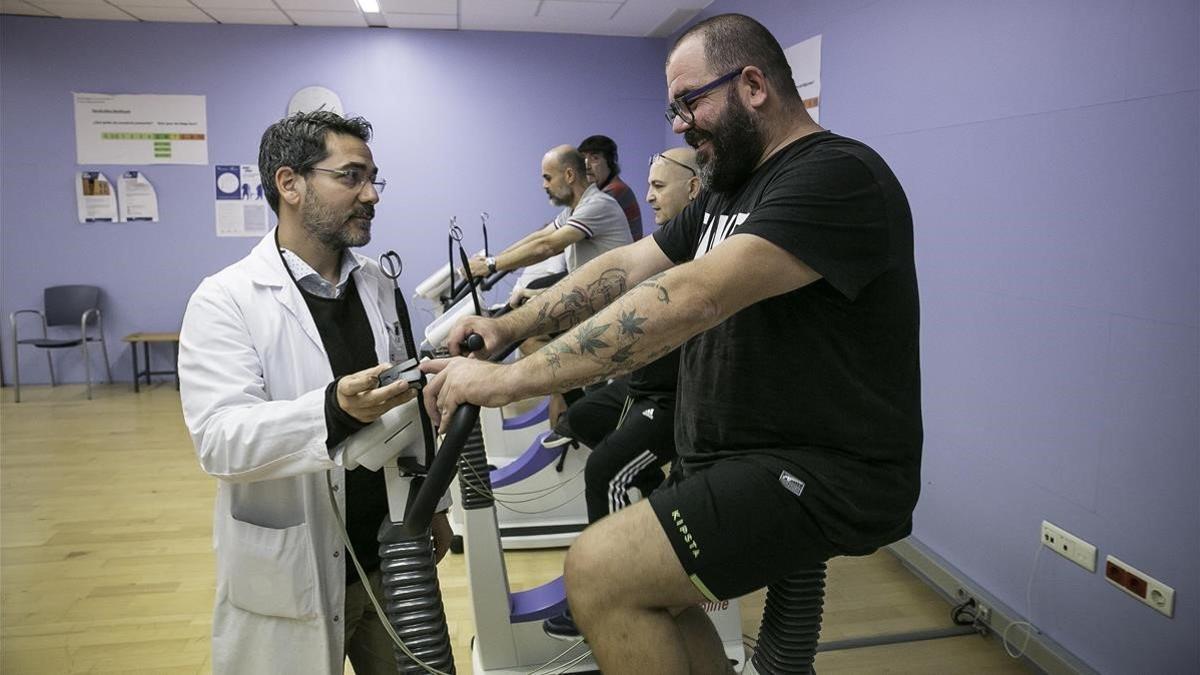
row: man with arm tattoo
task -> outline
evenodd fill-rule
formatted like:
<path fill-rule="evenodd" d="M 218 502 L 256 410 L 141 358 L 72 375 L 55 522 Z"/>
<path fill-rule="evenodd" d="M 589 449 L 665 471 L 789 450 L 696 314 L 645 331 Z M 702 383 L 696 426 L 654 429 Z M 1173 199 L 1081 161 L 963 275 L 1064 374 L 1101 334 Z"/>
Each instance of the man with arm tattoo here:
<path fill-rule="evenodd" d="M 496 320 L 465 319 L 450 337 L 452 345 L 472 330 L 491 348 L 540 331 L 576 326 L 530 358 L 503 366 L 464 357 L 426 363 L 423 369 L 436 374 L 423 393 L 428 409 L 443 422 L 463 402 L 489 406 L 629 372 L 682 345 L 675 432 L 678 455 L 667 483 L 643 500 L 591 524 L 573 543 L 565 563 L 566 588 L 573 615 L 604 673 L 730 673 L 717 635 L 698 603 L 741 596 L 837 555 L 863 555 L 909 534 L 919 488 L 921 432 L 917 292 L 911 212 L 899 182 L 879 155 L 862 143 L 823 130 L 808 117 L 780 45 L 764 27 L 744 15 L 714 15 L 687 30 L 672 47 L 667 58 L 668 119 L 696 151 L 703 191 L 678 216 L 651 236 L 599 257 L 517 311 Z M 612 290 L 629 289 L 611 301 Z"/>

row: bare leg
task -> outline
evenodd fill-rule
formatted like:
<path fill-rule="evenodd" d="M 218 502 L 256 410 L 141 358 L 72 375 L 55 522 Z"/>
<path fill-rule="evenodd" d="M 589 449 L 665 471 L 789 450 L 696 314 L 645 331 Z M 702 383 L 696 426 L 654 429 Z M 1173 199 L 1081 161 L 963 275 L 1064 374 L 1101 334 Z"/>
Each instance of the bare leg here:
<path fill-rule="evenodd" d="M 568 553 L 565 566 L 567 593 L 574 619 L 586 637 L 603 672 L 609 675 L 627 673 L 725 673 L 729 671 L 716 633 L 702 612 L 698 618 L 709 624 L 706 631 L 688 609 L 706 600 L 687 577 L 648 502 L 642 501 L 594 523 L 578 537 Z M 714 655 L 720 654 L 715 663 L 691 663 Z M 684 618 L 677 622 L 676 613 Z"/>
<path fill-rule="evenodd" d="M 691 673 L 719 673 L 723 675 L 733 675 L 734 671 L 724 651 L 723 644 L 715 627 L 702 608 L 692 604 L 675 615 L 676 625 L 688 647 L 688 655 L 691 665 Z"/>

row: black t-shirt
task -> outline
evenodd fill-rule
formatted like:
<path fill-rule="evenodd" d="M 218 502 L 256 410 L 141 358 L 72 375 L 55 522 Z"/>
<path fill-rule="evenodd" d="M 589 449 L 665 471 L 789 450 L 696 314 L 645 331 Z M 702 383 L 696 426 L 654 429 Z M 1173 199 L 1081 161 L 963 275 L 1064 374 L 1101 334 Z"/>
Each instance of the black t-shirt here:
<path fill-rule="evenodd" d="M 664 356 L 630 373 L 628 378 L 629 396 L 650 398 L 660 403 L 674 401 L 678 377 L 680 350 L 676 349 Z"/>
<path fill-rule="evenodd" d="M 725 458 L 742 457 L 795 474 L 805 481 L 804 502 L 829 539 L 846 553 L 863 553 L 907 535 L 918 493 L 922 436 L 918 338 L 919 312 L 910 209 L 900 184 L 880 156 L 862 143 L 825 131 L 802 138 L 770 157 L 735 193 L 703 193 L 653 236 L 666 255 L 678 264 L 693 260 L 733 235 L 755 235 L 787 250 L 823 277 L 808 286 L 753 304 L 683 345 L 676 425 L 677 445 L 684 474 Z"/>

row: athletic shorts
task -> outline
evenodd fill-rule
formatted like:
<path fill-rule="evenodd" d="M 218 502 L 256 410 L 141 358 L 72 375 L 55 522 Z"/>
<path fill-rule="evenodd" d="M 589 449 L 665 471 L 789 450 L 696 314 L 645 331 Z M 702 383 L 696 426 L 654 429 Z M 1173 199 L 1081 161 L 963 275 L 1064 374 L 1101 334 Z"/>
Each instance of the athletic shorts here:
<path fill-rule="evenodd" d="M 795 476 L 783 470 L 774 470 L 749 458 L 725 458 L 685 476 L 678 470 L 673 471 L 667 482 L 648 496 L 650 503 L 679 560 L 695 586 L 710 600 L 724 600 L 739 597 L 785 577 L 801 569 L 829 559 L 839 554 L 815 524 L 803 502 L 803 483 Z"/>

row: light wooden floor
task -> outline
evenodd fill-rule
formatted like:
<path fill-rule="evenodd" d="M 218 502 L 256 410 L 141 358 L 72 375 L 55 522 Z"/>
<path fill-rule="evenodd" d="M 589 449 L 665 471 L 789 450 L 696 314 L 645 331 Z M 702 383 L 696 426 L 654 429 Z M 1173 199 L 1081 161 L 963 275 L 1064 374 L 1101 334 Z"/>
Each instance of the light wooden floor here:
<path fill-rule="evenodd" d="M 14 404 L 12 388 L 0 389 L 0 672 L 8 674 L 77 673 L 208 673 L 211 669 L 208 644 L 214 584 L 210 534 L 214 481 L 199 470 L 181 419 L 178 396 L 170 383 L 159 383 L 135 395 L 129 385 L 98 386 L 93 402 L 85 399 L 82 386 L 24 387 L 22 404 Z M 831 563 L 822 639 L 833 640 L 949 626 L 949 606 L 885 552 L 861 559 L 838 559 Z M 996 641 L 969 636 L 918 643 L 821 653 L 816 666 L 819 673 L 1026 673 L 1028 668 L 1006 657 Z M 474 631 L 461 556 L 451 556 L 441 565 L 440 575 L 460 673 L 469 673 L 469 640 Z M 521 551 L 507 555 L 515 588 L 531 587 L 560 574 L 563 551 Z M 743 600 L 744 631 L 756 636 L 761 594 Z"/>

